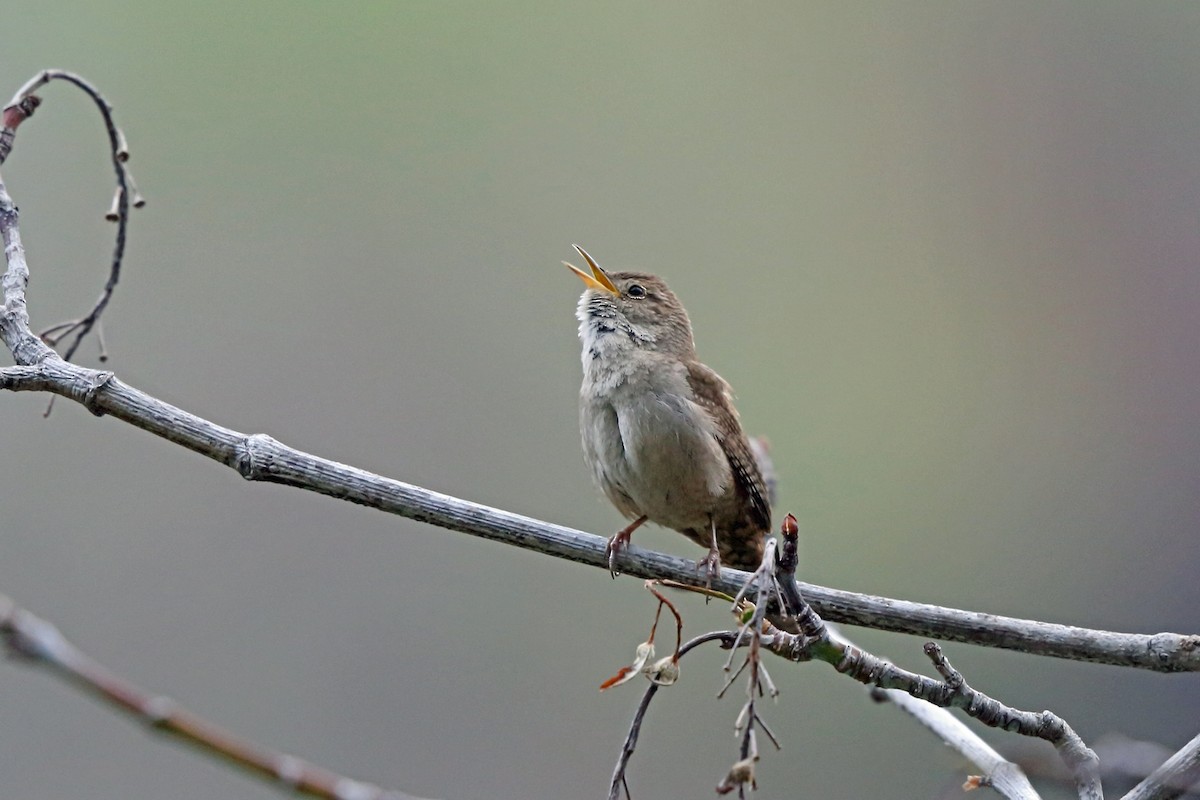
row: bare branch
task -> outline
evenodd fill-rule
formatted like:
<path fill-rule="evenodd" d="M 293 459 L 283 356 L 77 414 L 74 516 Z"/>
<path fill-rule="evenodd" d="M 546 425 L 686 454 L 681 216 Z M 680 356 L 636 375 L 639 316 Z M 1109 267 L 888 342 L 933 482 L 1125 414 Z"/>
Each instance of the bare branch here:
<path fill-rule="evenodd" d="M 609 800 L 618 800 L 621 790 L 626 787 L 625 773 L 630 759 L 635 751 L 640 733 L 641 726 L 650 704 L 660 687 L 657 683 L 651 682 L 646 689 L 633 717 L 613 772 L 610 783 Z M 727 643 L 732 642 L 732 634 L 721 631 L 707 633 L 693 638 L 678 648 L 678 658 L 700 645 L 712 641 L 721 641 Z"/>
<path fill-rule="evenodd" d="M 171 736 L 202 752 L 211 754 L 294 793 L 331 800 L 419 800 L 411 796 L 341 776 L 296 757 L 265 749 L 221 728 L 180 706 L 173 699 L 147 692 L 91 659 L 67 640 L 54 625 L 17 606 L 6 596 L 0 594 L 0 638 L 14 655 L 25 662 L 46 666 L 55 674 L 147 725 L 149 730 Z"/>
<path fill-rule="evenodd" d="M 1072 771 L 1079 796 L 1084 800 L 1100 800 L 1102 796 L 1098 758 L 1063 719 L 1046 710 L 1039 713 L 1017 710 L 971 688 L 943 655 L 940 647 L 932 642 L 925 644 L 925 651 L 944 680 L 939 682 L 902 668 L 834 636 L 815 611 L 806 607 L 797 618 L 801 629 L 801 635 L 782 633 L 766 641 L 766 646 L 778 655 L 794 661 L 819 660 L 828 663 L 838 671 L 866 685 L 884 689 L 897 689 L 938 706 L 958 708 L 987 725 L 1027 736 L 1044 739 L 1054 745 L 1060 756 Z"/>
<path fill-rule="evenodd" d="M 980 779 L 1002 796 L 1014 800 L 1037 800 L 1038 795 L 1021 768 L 1005 758 L 957 718 L 945 709 L 915 697 L 898 689 L 875 689 L 872 697 L 891 702 L 914 718 L 981 771 Z"/>
<path fill-rule="evenodd" d="M 438 493 L 293 449 L 263 434 L 248 435 L 216 424 L 168 404 L 118 380 L 112 372 L 88 369 L 63 360 L 30 332 L 23 293 L 29 276 L 20 242 L 16 209 L 0 182 L 0 228 L 8 257 L 8 270 L 1 283 L 5 305 L 0 317 L 0 333 L 19 366 L 0 370 L 0 390 L 52 392 L 80 403 L 97 415 L 109 415 L 236 469 L 247 480 L 273 482 L 320 493 L 427 523 L 606 569 L 605 538 Z M 1032 654 L 1167 672 L 1200 671 L 1200 635 L 1165 633 L 1150 635 L 1109 632 L 967 611 L 798 583 L 805 598 L 823 618 L 843 623 L 927 637 L 1009 649 Z M 642 578 L 671 578 L 691 586 L 699 583 L 691 560 L 630 546 L 623 568 L 627 574 Z M 712 587 L 733 596 L 743 585 L 748 573 L 726 568 L 713 581 Z"/>
<path fill-rule="evenodd" d="M 1121 800 L 1170 800 L 1181 796 L 1190 789 L 1199 788 L 1200 780 L 1200 735 L 1197 735 L 1159 767 L 1125 795 Z"/>
<path fill-rule="evenodd" d="M 19 366 L 0 370 L 0 390 L 50 392 L 80 403 L 97 415 L 109 415 L 234 468 L 248 480 L 273 482 L 324 494 L 416 520 L 606 569 L 605 538 L 431 491 L 296 450 L 262 434 L 248 435 L 216 424 L 168 404 L 119 381 L 112 372 L 87 369 L 64 360 L 30 331 L 24 296 L 29 275 L 20 238 L 17 210 L 0 180 L 0 226 L 9 267 L 0 282 L 4 303 L 0 318 L 0 335 Z M 1169 672 L 1200 671 L 1200 635 L 1165 633 L 1145 635 L 1101 631 L 967 611 L 850 592 L 800 582 L 803 595 L 817 612 L 832 621 L 928 637 L 1010 649 L 1026 653 Z M 671 578 L 692 586 L 698 583 L 692 561 L 630 546 L 625 571 L 640 578 Z M 745 582 L 745 572 L 725 568 L 712 582 L 714 588 L 733 596 Z"/>
<path fill-rule="evenodd" d="M 822 660 L 855 679 L 874 687 L 874 698 L 892 700 L 972 762 L 982 773 L 969 776 L 963 787 L 991 787 L 1004 797 L 1020 800 L 1037 800 L 1038 795 L 1019 766 L 1008 761 L 944 709 L 956 706 L 989 725 L 1051 741 L 1075 775 L 1080 797 L 1093 800 L 1102 798 L 1096 757 L 1063 720 L 1047 711 L 1040 714 L 1017 711 L 969 687 L 934 644 L 925 648 L 943 679 L 941 683 L 901 669 L 860 649 L 840 636 L 811 609 L 798 592 L 785 591 L 783 603 L 790 612 L 780 621 L 801 631 L 793 635 L 764 623 L 767 598 L 779 590 L 775 582 L 793 583 L 798 528 L 790 514 L 782 524 L 782 544 L 770 540 L 759 569 L 750 576 L 734 600 L 734 611 L 743 621 L 735 631 L 706 634 L 686 644 L 681 653 L 704 641 L 717 640 L 733 651 L 745 647 L 749 654 L 734 671 L 732 651 L 724 669 L 731 674 L 718 696 L 722 695 L 740 676 L 748 671 L 747 698 L 735 724 L 741 739 L 739 756 L 717 787 L 718 795 L 735 791 L 744 798 L 747 787 L 754 788 L 757 757 L 756 729 L 761 728 L 778 749 L 778 742 L 757 712 L 755 701 L 767 690 L 773 697 L 777 694 L 759 657 L 762 646 L 795 661 Z M 644 695 L 632 721 L 610 783 L 610 798 L 617 798 L 623 787 L 628 795 L 626 768 L 635 748 L 642 721 L 658 686 L 651 686 Z M 740 600 L 754 587 L 757 601 L 751 614 L 745 614 Z M 776 546 L 783 554 L 775 560 Z"/>
<path fill-rule="evenodd" d="M 80 403 L 97 415 L 109 415 L 236 469 L 248 480 L 271 481 L 333 496 L 424 522 L 591 565 L 606 567 L 605 538 L 437 493 L 298 451 L 261 434 L 249 435 L 228 429 L 165 403 L 118 380 L 112 372 L 87 369 L 64 360 L 31 332 L 24 296 L 29 274 L 20 237 L 17 208 L 0 180 L 0 233 L 3 237 L 8 268 L 0 281 L 4 304 L 0 316 L 0 334 L 18 366 L 0 370 L 0 390 L 50 392 Z M 1168 672 L 1200 671 L 1200 635 L 1165 633 L 1150 635 L 1109 632 L 987 614 L 837 590 L 812 584 L 796 583 L 817 613 L 833 621 L 926 637 L 1009 649 L 1032 654 Z M 626 573 L 643 578 L 673 578 L 690 586 L 697 583 L 690 561 L 630 546 Z M 732 595 L 744 584 L 746 573 L 726 568 L 713 582 L 714 588 Z"/>
<path fill-rule="evenodd" d="M 949 662 L 938 645 L 930 642 L 923 649 L 943 679 L 947 692 L 925 698 L 936 704 L 954 706 L 990 726 L 1044 739 L 1053 744 L 1072 771 L 1079 796 L 1085 800 L 1102 798 L 1098 757 L 1063 719 L 1049 711 L 1037 713 L 1014 709 L 970 687 L 961 674 Z M 922 695 L 909 690 L 915 697 Z"/>
<path fill-rule="evenodd" d="M 980 770 L 982 774 L 967 779 L 973 787 L 985 784 L 1004 797 L 1014 800 L 1038 800 L 1038 795 L 1020 767 L 1004 758 L 964 724 L 945 709 L 927 702 L 898 689 L 885 689 L 874 687 L 871 696 L 880 701 L 888 700 L 909 714 Z M 776 566 L 776 578 L 784 593 L 784 604 L 791 621 L 802 620 L 805 631 L 808 635 L 827 636 L 843 648 L 856 646 L 814 615 L 797 589 L 794 574 L 798 561 L 798 524 L 792 515 L 788 513 L 781 527 L 782 537 L 781 554 Z M 792 626 L 798 633 L 800 627 L 798 623 Z"/>
<path fill-rule="evenodd" d="M 119 280 L 125 249 L 131 193 L 134 207 L 141 207 L 146 203 L 138 191 L 126 164 L 130 155 L 125 135 L 116 123 L 110 105 L 96 87 L 81 77 L 68 71 L 51 69 L 41 72 L 20 88 L 4 111 L 4 128 L 0 138 L 0 164 L 8 157 L 12 147 L 17 126 L 31 115 L 41 101 L 33 92 L 52 81 L 59 80 L 75 85 L 91 98 L 102 116 L 107 131 L 116 184 L 112 206 L 105 216 L 118 224 L 108 278 L 99 296 L 89 311 L 79 318 L 52 326 L 40 334 L 45 342 L 52 346 L 66 337 L 75 335 L 62 357 L 70 361 L 83 339 L 96 326 L 109 302 Z M 101 352 L 106 355 L 102 341 Z"/>

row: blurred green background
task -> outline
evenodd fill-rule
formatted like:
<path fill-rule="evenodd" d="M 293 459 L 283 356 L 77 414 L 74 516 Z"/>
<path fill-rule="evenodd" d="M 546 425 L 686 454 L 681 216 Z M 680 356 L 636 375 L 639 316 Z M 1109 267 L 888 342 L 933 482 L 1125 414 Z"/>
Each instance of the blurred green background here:
<path fill-rule="evenodd" d="M 701 357 L 733 383 L 747 429 L 769 436 L 782 481 L 780 506 L 802 520 L 804 579 L 837 587 L 1052 621 L 1138 632 L 1200 631 L 1197 531 L 1200 520 L 1200 47 L 1200 6 L 1162 3 L 297 3 L 73 3 L 8 1 L 0 34 L 0 89 L 6 97 L 41 67 L 76 69 L 106 91 L 132 143 L 131 167 L 150 204 L 134 217 L 125 275 L 104 322 L 113 368 L 126 382 L 219 423 L 451 494 L 608 535 L 622 521 L 594 491 L 580 457 L 575 409 L 579 370 L 573 310 L 581 286 L 558 264 L 578 241 L 609 267 L 662 273 L 691 310 Z M 646 634 L 654 606 L 637 582 L 280 487 L 246 484 L 231 470 L 64 401 L 43 421 L 44 395 L 0 395 L 6 473 L 0 489 L 0 587 L 108 665 L 243 734 L 368 781 L 442 799 L 601 797 L 641 686 L 596 692 Z M 156 739 L 43 674 L 9 664 L 0 677 L 0 775 L 9 797 L 275 798 L 275 791 Z M 766 714 L 785 747 L 760 763 L 761 796 L 956 797 L 965 767 L 928 734 L 825 667 L 774 667 L 782 701 Z M 3 177 L 21 209 L 35 328 L 76 315 L 97 295 L 111 250 L 110 175 L 99 119 L 81 94 L 57 83 L 19 137 Z M 1115 731 L 1176 747 L 1197 733 L 1197 676 L 1160 676 L 950 645 L 946 652 L 977 687 L 1021 708 L 1057 710 L 1090 742 Z M 685 661 L 683 683 L 655 701 L 629 776 L 637 797 L 708 797 L 735 753 L 736 696 L 717 702 L 722 653 Z M 852 637 L 906 666 L 927 670 L 918 639 L 850 630 Z M 688 603 L 685 634 L 726 624 L 722 609 Z M 637 543 L 688 555 L 699 551 L 673 532 L 646 530 Z M 90 342 L 76 360 L 96 366 Z M 1003 749 L 1022 743 L 986 732 Z"/>

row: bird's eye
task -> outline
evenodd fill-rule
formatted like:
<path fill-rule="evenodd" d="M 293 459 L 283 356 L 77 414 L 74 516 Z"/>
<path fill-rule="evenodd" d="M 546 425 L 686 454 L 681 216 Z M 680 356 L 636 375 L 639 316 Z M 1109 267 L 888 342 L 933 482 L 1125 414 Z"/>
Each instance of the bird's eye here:
<path fill-rule="evenodd" d="M 647 291 L 641 284 L 633 284 L 627 288 L 626 294 L 630 297 L 637 299 L 646 297 Z"/>

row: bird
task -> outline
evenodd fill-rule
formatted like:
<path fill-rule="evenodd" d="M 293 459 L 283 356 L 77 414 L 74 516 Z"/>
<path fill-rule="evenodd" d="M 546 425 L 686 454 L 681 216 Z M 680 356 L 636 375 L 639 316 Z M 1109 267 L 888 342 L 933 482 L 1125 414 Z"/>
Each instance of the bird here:
<path fill-rule="evenodd" d="M 573 245 L 589 270 L 563 262 L 586 285 L 576 308 L 583 374 L 579 398 L 579 417 L 584 458 L 598 487 L 630 524 L 613 534 L 605 547 L 610 574 L 616 578 L 618 554 L 628 545 L 632 533 L 647 521 L 677 531 L 709 551 L 695 566 L 706 571 L 709 585 L 723 565 L 752 571 L 758 568 L 771 522 L 770 492 L 754 449 L 741 424 L 729 383 L 698 358 L 688 312 L 661 277 L 642 272 L 624 271 L 607 272 L 581 246 Z"/>

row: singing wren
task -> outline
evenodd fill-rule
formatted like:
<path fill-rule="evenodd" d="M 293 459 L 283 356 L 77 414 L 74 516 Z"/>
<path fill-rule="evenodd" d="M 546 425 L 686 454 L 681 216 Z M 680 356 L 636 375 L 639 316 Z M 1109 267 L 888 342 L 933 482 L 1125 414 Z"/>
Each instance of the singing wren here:
<path fill-rule="evenodd" d="M 599 488 L 631 523 L 611 537 L 606 550 L 611 574 L 617 575 L 616 558 L 636 528 L 648 521 L 676 530 L 710 551 L 696 566 L 706 568 L 710 582 L 722 564 L 752 571 L 761 561 L 765 536 L 770 527 L 770 507 L 763 475 L 734 406 L 730 384 L 697 358 L 690 321 L 685 308 L 660 277 L 640 272 L 606 272 L 582 247 L 574 246 L 589 268 L 588 272 L 563 261 L 586 286 L 576 309 L 582 346 L 583 379 L 580 394 L 580 423 L 584 455 Z"/>

